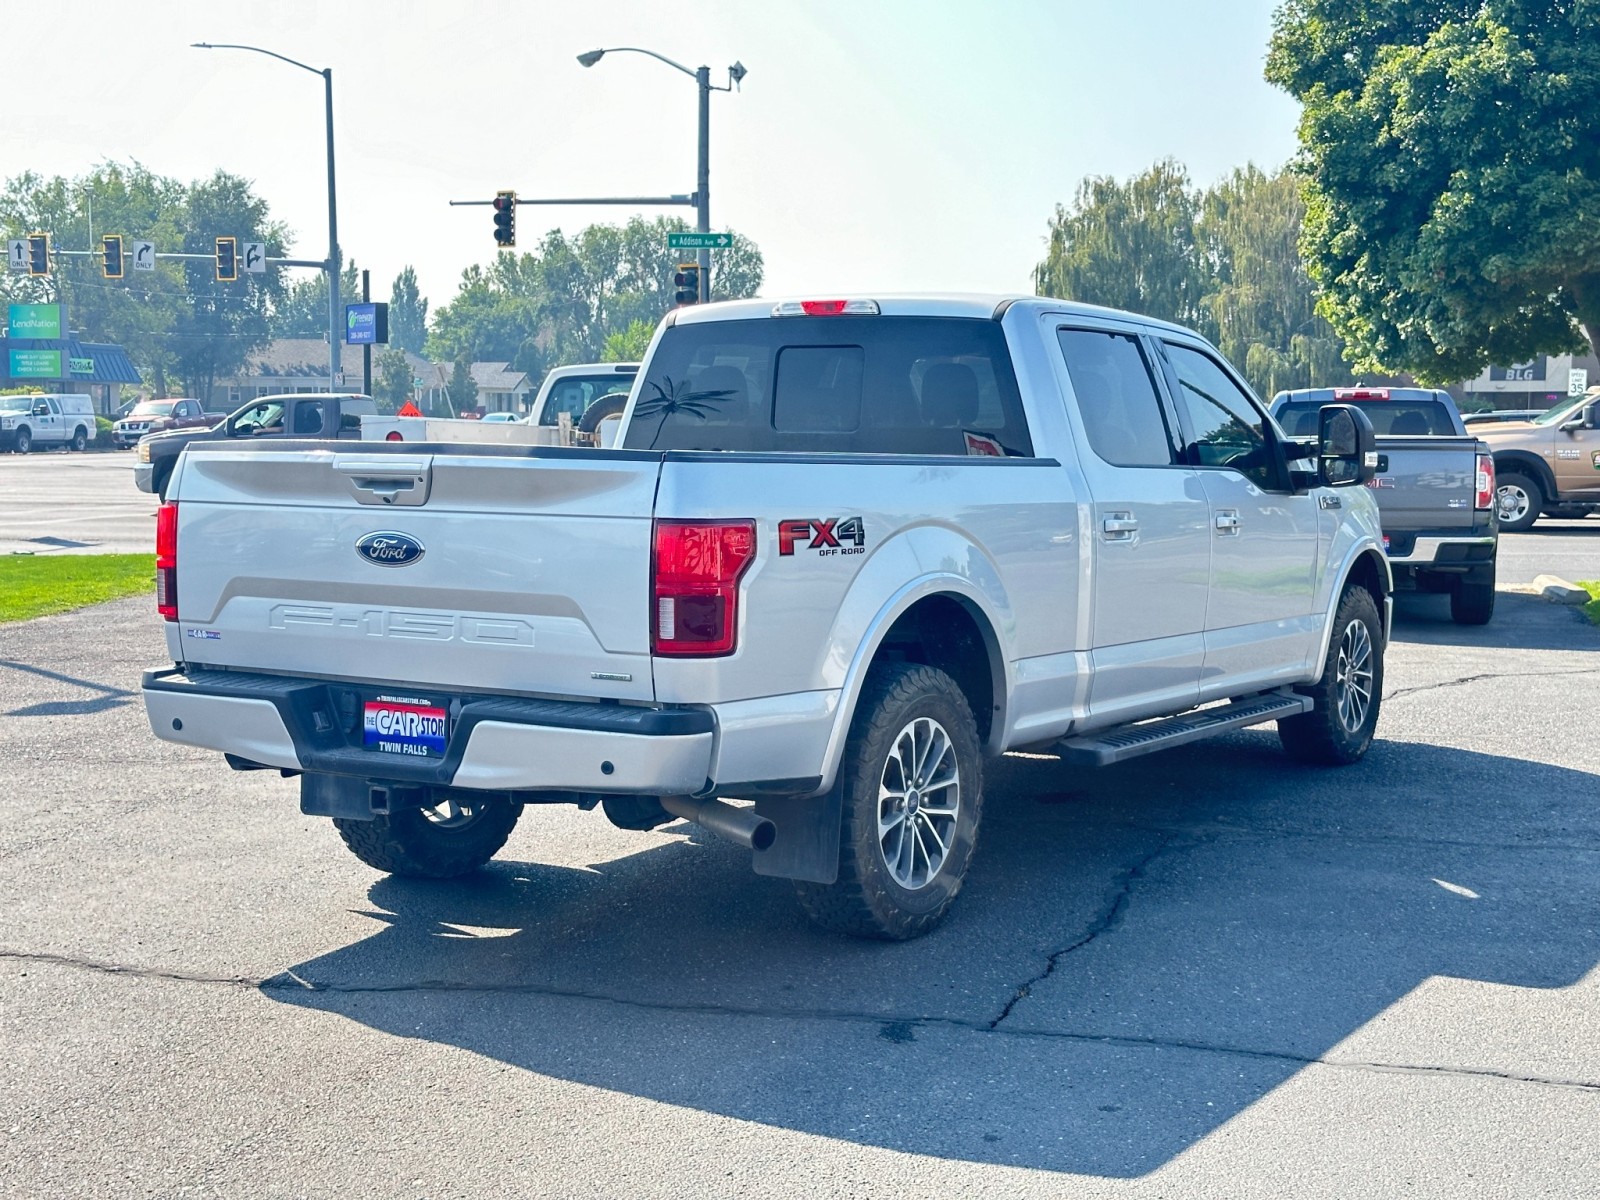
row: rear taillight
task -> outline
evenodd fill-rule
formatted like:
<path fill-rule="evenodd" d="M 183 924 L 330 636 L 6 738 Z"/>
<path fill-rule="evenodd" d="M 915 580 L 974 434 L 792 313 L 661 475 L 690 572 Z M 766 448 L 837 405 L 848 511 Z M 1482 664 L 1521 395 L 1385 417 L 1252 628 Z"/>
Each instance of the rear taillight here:
<path fill-rule="evenodd" d="M 737 645 L 738 583 L 755 558 L 755 530 L 754 521 L 698 522 L 657 520 L 654 527 L 652 607 L 652 653 L 659 655 L 684 656 L 718 656 L 732 653 Z"/>
<path fill-rule="evenodd" d="M 827 300 L 783 301 L 774 306 L 771 313 L 775 317 L 800 316 L 880 315 L 880 308 L 876 301 L 861 299 L 837 299 Z"/>
<path fill-rule="evenodd" d="M 157 515 L 156 538 L 156 587 L 158 612 L 165 620 L 178 621 L 176 570 L 177 572 L 177 526 L 178 506 L 175 501 L 161 504 Z"/>
<path fill-rule="evenodd" d="M 1334 398 L 1336 402 L 1342 402 L 1364 400 L 1388 401 L 1390 397 L 1390 390 L 1386 388 L 1334 388 Z"/>
<path fill-rule="evenodd" d="M 1496 489 L 1495 467 L 1491 456 L 1484 454 L 1477 455 L 1475 499 L 1475 509 L 1480 510 L 1487 510 L 1493 507 Z"/>

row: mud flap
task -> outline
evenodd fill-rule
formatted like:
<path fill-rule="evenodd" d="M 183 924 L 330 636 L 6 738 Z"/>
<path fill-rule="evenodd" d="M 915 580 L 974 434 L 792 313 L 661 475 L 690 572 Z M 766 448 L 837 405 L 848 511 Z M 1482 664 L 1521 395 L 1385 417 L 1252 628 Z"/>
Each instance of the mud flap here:
<path fill-rule="evenodd" d="M 758 798 L 755 806 L 757 814 L 773 822 L 776 827 L 776 836 L 770 849 L 752 852 L 752 862 L 756 874 L 832 885 L 837 880 L 842 828 L 842 786 L 837 782 L 824 795 L 811 797 L 771 796 Z"/>

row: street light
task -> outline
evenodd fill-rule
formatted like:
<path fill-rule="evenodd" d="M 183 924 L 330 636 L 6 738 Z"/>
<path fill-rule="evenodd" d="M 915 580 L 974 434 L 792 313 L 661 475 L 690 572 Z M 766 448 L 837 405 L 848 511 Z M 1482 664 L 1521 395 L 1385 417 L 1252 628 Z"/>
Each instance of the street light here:
<path fill-rule="evenodd" d="M 340 254 L 338 246 L 335 180 L 332 73 L 331 68 L 318 69 L 283 55 L 255 46 L 232 44 L 192 43 L 192 48 L 213 49 L 237 49 L 259 53 L 293 65 L 321 77 L 325 85 L 326 137 L 329 247 L 325 268 L 329 282 L 329 330 L 330 392 L 339 386 L 341 325 L 339 288 Z"/>
<path fill-rule="evenodd" d="M 577 61 L 585 68 L 595 66 L 606 53 L 630 52 L 643 54 L 656 59 L 693 78 L 699 90 L 698 129 L 698 167 L 695 199 L 697 210 L 697 230 L 703 233 L 710 233 L 709 178 L 709 101 L 711 91 L 733 91 L 747 74 L 747 69 L 737 61 L 728 68 L 729 84 L 715 88 L 710 82 L 710 67 L 702 66 L 695 70 L 651 50 L 635 47 L 613 47 L 592 50 L 577 56 Z M 710 299 L 710 250 L 702 247 L 698 252 L 701 299 Z"/>

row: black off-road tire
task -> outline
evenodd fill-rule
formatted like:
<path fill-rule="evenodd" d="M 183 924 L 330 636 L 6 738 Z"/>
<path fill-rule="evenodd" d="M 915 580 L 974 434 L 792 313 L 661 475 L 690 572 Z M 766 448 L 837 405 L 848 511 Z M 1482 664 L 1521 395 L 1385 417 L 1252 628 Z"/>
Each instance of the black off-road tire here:
<path fill-rule="evenodd" d="M 88 444 L 88 434 L 84 427 L 80 426 L 76 428 L 74 435 L 69 444 L 70 449 L 75 452 L 83 452 L 86 448 Z"/>
<path fill-rule="evenodd" d="M 874 667 L 868 675 L 853 720 L 840 768 L 843 807 L 839 872 L 834 884 L 795 883 L 801 905 L 813 921 L 831 931 L 884 940 L 906 940 L 929 932 L 943 919 L 961 887 L 975 850 L 982 806 L 982 752 L 975 721 L 964 694 L 948 675 L 931 667 L 897 662 Z M 898 824 L 928 838 L 913 845 L 910 858 L 912 873 L 916 871 L 916 845 L 933 846 L 933 835 L 943 828 L 947 843 L 939 866 L 921 883 L 909 888 L 897 880 L 888 862 L 879 827 L 879 787 L 897 750 L 905 751 L 907 734 L 915 727 L 932 731 L 935 726 L 944 733 L 956 774 L 956 803 L 937 798 L 950 790 L 939 767 L 930 768 L 927 813 L 953 806 L 953 818 L 921 815 L 915 803 Z M 924 870 L 932 866 L 931 850 L 926 852 Z"/>
<path fill-rule="evenodd" d="M 468 822 L 451 828 L 431 821 L 421 809 L 408 809 L 367 820 L 334 819 L 334 823 L 347 847 L 362 863 L 393 875 L 407 878 L 446 879 L 466 875 L 485 865 L 507 841 L 520 816 L 521 806 L 499 798 L 484 801 Z"/>
<path fill-rule="evenodd" d="M 27 426 L 17 428 L 14 446 L 16 453 L 25 455 L 31 451 L 33 441 L 31 431 Z"/>
<path fill-rule="evenodd" d="M 1278 721 L 1278 733 L 1285 752 L 1299 761 L 1323 765 L 1349 765 L 1361 759 L 1371 745 L 1378 719 L 1383 685 L 1383 625 L 1372 595 L 1358 583 L 1347 584 L 1338 606 L 1322 675 L 1316 682 L 1296 689 L 1315 700 L 1316 706 L 1312 712 Z M 1340 703 L 1353 668 L 1365 669 L 1365 702 L 1358 721 L 1352 711 Z M 1359 643 L 1361 635 L 1353 631 L 1358 626 L 1364 632 L 1368 651 L 1365 665 L 1351 662 L 1350 641 Z"/>
<path fill-rule="evenodd" d="M 578 432 L 592 436 L 596 433 L 601 422 L 608 417 L 620 415 L 625 409 L 628 401 L 628 392 L 619 392 L 604 396 L 597 400 L 584 411 L 576 427 Z"/>
<path fill-rule="evenodd" d="M 1497 509 L 1500 503 L 1500 493 L 1509 489 L 1520 489 L 1527 501 L 1527 509 L 1514 519 L 1507 519 L 1502 515 L 1499 521 L 1499 532 L 1519 533 L 1531 529 L 1542 512 L 1546 498 L 1538 481 L 1516 472 L 1507 472 L 1498 477 L 1496 496 Z"/>
<path fill-rule="evenodd" d="M 1496 592 L 1493 577 L 1486 581 L 1461 580 L 1451 595 L 1451 616 L 1455 623 L 1466 625 L 1484 625 L 1490 621 L 1494 613 Z"/>

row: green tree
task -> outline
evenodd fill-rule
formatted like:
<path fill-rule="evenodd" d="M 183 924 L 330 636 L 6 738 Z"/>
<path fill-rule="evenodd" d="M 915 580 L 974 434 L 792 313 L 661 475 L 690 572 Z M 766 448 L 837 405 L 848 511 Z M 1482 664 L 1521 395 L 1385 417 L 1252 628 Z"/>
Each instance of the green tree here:
<path fill-rule="evenodd" d="M 1302 168 L 1309 177 L 1303 249 L 1311 276 L 1323 287 L 1321 310 L 1350 344 L 1359 370 L 1406 369 L 1425 381 L 1446 382 L 1473 375 L 1489 362 L 1507 363 L 1587 345 L 1600 354 L 1600 105 L 1600 6 L 1589 0 L 1397 0 L 1376 4 L 1345 0 L 1289 0 L 1276 11 L 1266 78 L 1301 101 Z"/>
<path fill-rule="evenodd" d="M 270 313 L 271 338 L 327 339 L 329 331 L 327 271 L 316 271 L 309 275 L 302 275 L 287 288 Z M 354 261 L 345 264 L 340 273 L 341 305 L 360 301 L 360 274 Z M 338 316 L 342 333 L 343 313 Z"/>
<path fill-rule="evenodd" d="M 477 402 L 477 387 L 470 371 L 471 361 L 463 356 L 455 360 L 447 390 L 448 397 L 452 408 L 456 413 L 475 407 Z"/>
<path fill-rule="evenodd" d="M 418 355 L 422 353 L 427 331 L 428 301 L 420 293 L 414 268 L 408 264 L 396 278 L 392 288 L 389 313 L 389 344 Z"/>
<path fill-rule="evenodd" d="M 1342 357 L 1342 341 L 1316 310 L 1317 294 L 1297 250 L 1304 210 L 1299 193 L 1303 180 L 1286 170 L 1270 176 L 1250 164 L 1204 193 L 1195 227 L 1195 244 L 1207 283 L 1204 301 L 1219 348 L 1245 375 L 1257 392 L 1268 397 L 1281 389 L 1349 383 L 1348 368 Z"/>
<path fill-rule="evenodd" d="M 406 403 L 412 396 L 412 369 L 405 352 L 400 348 L 391 346 L 380 354 L 375 365 L 374 400 L 380 412 L 391 414 Z"/>
<path fill-rule="evenodd" d="M 640 319 L 633 322 L 624 329 L 609 335 L 603 347 L 600 362 L 638 362 L 643 359 L 655 331 L 655 326 L 646 320 Z"/>
<path fill-rule="evenodd" d="M 1193 231 L 1200 201 L 1183 166 L 1168 158 L 1122 184 L 1110 176 L 1087 177 L 1081 182 L 1071 209 L 1058 205 L 1049 225 L 1047 257 L 1035 268 L 1034 283 L 1039 294 L 1123 309 L 1207 330 L 1210 317 L 1202 301 L 1206 283 L 1196 252 Z"/>

